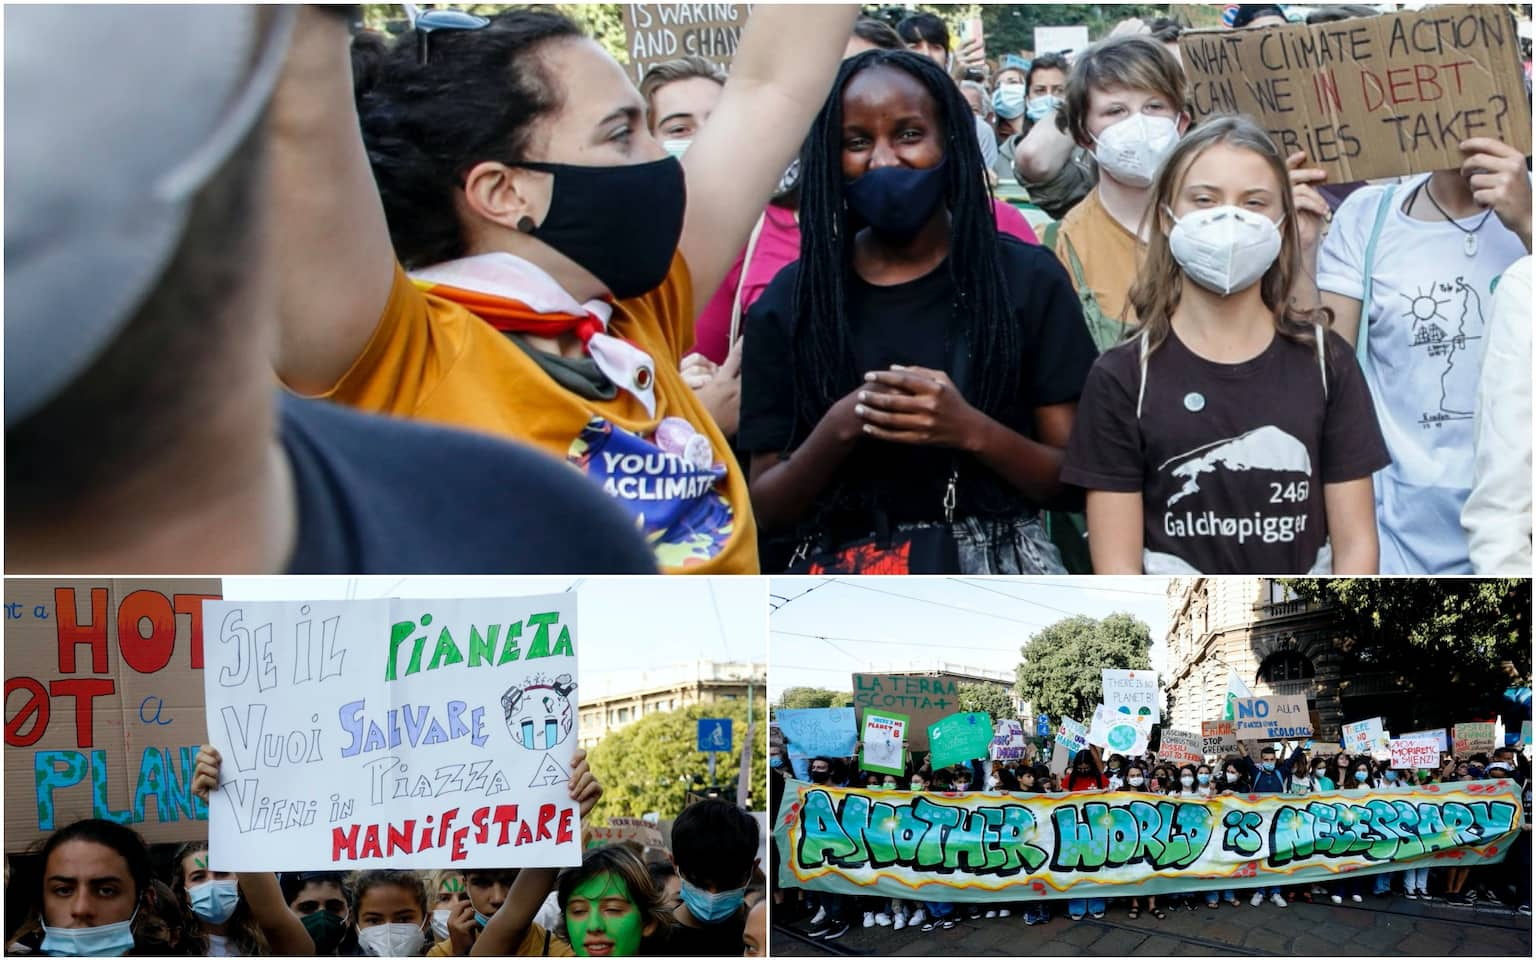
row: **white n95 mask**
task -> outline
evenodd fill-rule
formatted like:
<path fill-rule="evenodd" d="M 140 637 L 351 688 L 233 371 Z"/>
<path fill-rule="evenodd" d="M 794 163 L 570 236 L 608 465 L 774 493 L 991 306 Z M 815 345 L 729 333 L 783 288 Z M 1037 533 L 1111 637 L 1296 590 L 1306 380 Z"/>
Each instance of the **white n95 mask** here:
<path fill-rule="evenodd" d="M 1276 260 L 1283 245 L 1278 224 L 1264 215 L 1227 205 L 1187 213 L 1182 219 L 1174 217 L 1171 209 L 1164 209 L 1175 224 L 1168 238 L 1171 253 L 1188 277 L 1204 288 L 1224 296 L 1246 289 L 1260 280 Z"/>
<path fill-rule="evenodd" d="M 1142 188 L 1151 185 L 1159 167 L 1179 141 L 1178 127 L 1173 118 L 1136 114 L 1109 127 L 1096 137 L 1095 156 L 1101 168 L 1116 181 L 1129 187 Z"/>

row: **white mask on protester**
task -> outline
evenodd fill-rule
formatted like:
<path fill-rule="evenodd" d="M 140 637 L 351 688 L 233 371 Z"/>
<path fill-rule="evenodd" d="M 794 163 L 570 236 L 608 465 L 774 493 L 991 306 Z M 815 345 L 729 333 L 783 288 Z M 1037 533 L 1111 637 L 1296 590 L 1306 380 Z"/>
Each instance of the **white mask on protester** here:
<path fill-rule="evenodd" d="M 1145 782 L 1145 778 L 1138 776 L 1131 776 L 1127 779 L 1129 784 L 1134 787 L 1141 787 Z"/>
<path fill-rule="evenodd" d="M 1151 185 L 1158 169 L 1177 144 L 1180 136 L 1176 122 L 1172 118 L 1136 114 L 1109 127 L 1096 137 L 1095 157 L 1103 171 L 1120 183 L 1130 187 L 1143 188 Z"/>
<path fill-rule="evenodd" d="M 1181 785 L 1186 789 L 1192 787 L 1194 783 L 1194 777 L 1186 775 L 1181 777 L 1180 780 Z"/>
<path fill-rule="evenodd" d="M 437 909 L 432 912 L 431 925 L 435 941 L 441 941 L 449 939 L 450 935 L 448 923 L 452 913 L 451 909 Z"/>
<path fill-rule="evenodd" d="M 1175 218 L 1171 209 L 1165 208 L 1174 225 L 1168 239 L 1171 254 L 1189 278 L 1204 288 L 1223 296 L 1247 289 L 1260 280 L 1274 263 L 1283 245 L 1278 225 L 1266 216 L 1229 205 L 1191 211 L 1182 218 Z"/>
<path fill-rule="evenodd" d="M 358 942 L 367 955 L 378 957 L 414 957 L 421 951 L 426 939 L 425 934 L 420 926 L 407 923 L 389 923 L 358 929 Z"/>

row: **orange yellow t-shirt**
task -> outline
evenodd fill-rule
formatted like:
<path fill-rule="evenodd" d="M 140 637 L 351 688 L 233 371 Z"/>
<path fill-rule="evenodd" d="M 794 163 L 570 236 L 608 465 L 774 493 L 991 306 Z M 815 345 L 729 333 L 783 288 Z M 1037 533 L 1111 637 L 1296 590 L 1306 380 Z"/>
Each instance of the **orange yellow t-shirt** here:
<path fill-rule="evenodd" d="M 570 945 L 562 939 L 554 936 L 536 923 L 530 923 L 524 938 L 516 950 L 509 956 L 518 957 L 570 957 L 575 955 Z M 432 945 L 426 952 L 425 957 L 452 957 L 451 941 L 443 940 Z"/>
<path fill-rule="evenodd" d="M 1103 206 L 1096 188 L 1066 214 L 1058 230 L 1055 252 L 1078 291 L 1087 286 L 1105 317 L 1135 325 L 1136 318 L 1127 301 L 1128 292 L 1138 273 L 1145 247 L 1134 234 L 1113 218 Z M 1082 267 L 1082 284 L 1078 280 L 1067 251 L 1069 241 Z"/>
<path fill-rule="evenodd" d="M 462 306 L 419 290 L 398 266 L 388 304 L 367 346 L 344 376 L 324 397 L 366 411 L 440 423 L 524 442 L 567 461 L 631 511 L 665 572 L 757 574 L 759 570 L 755 528 L 745 476 L 721 431 L 678 372 L 679 357 L 692 341 L 694 317 L 690 273 L 679 253 L 661 286 L 644 296 L 615 303 L 609 333 L 632 341 L 654 359 L 656 409 L 653 417 L 631 393 L 620 390 L 612 400 L 589 400 L 561 386 L 516 343 Z M 668 418 L 681 418 L 708 441 L 710 450 L 689 460 L 666 453 L 653 442 L 658 425 Z M 538 509 L 538 505 L 509 502 L 508 509 Z"/>

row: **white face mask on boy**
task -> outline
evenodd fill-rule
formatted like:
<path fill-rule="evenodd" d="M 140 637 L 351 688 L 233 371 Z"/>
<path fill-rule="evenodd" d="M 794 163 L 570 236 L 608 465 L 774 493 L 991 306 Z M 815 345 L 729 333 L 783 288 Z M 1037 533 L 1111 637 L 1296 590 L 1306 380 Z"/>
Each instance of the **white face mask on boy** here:
<path fill-rule="evenodd" d="M 1119 183 L 1135 188 L 1144 188 L 1151 185 L 1158 169 L 1177 144 L 1180 136 L 1177 123 L 1173 118 L 1138 114 L 1113 124 L 1095 137 L 1096 147 L 1094 154 L 1101 169 Z"/>
<path fill-rule="evenodd" d="M 1274 263 L 1282 247 L 1279 225 L 1264 215 L 1229 205 L 1191 211 L 1182 218 L 1176 218 L 1170 208 L 1164 209 L 1175 224 L 1168 238 L 1171 254 L 1188 276 L 1202 287 L 1224 296 L 1246 289 L 1261 279 Z"/>

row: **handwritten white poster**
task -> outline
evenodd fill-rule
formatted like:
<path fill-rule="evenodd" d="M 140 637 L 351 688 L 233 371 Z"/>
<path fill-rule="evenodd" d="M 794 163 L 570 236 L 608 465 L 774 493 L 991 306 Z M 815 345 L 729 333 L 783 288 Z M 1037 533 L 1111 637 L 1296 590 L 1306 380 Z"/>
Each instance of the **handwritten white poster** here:
<path fill-rule="evenodd" d="M 1156 724 L 1160 721 L 1157 672 L 1150 670 L 1128 670 L 1102 669 L 1103 703 L 1112 710 L 1146 719 L 1148 723 Z"/>
<path fill-rule="evenodd" d="M 580 812 L 568 794 L 572 758 L 578 745 L 576 596 L 570 594 L 488 599 L 273 602 L 210 601 L 204 605 L 206 706 L 209 740 L 222 756 L 221 783 L 209 802 L 210 867 L 223 871 L 560 866 L 580 864 Z"/>

